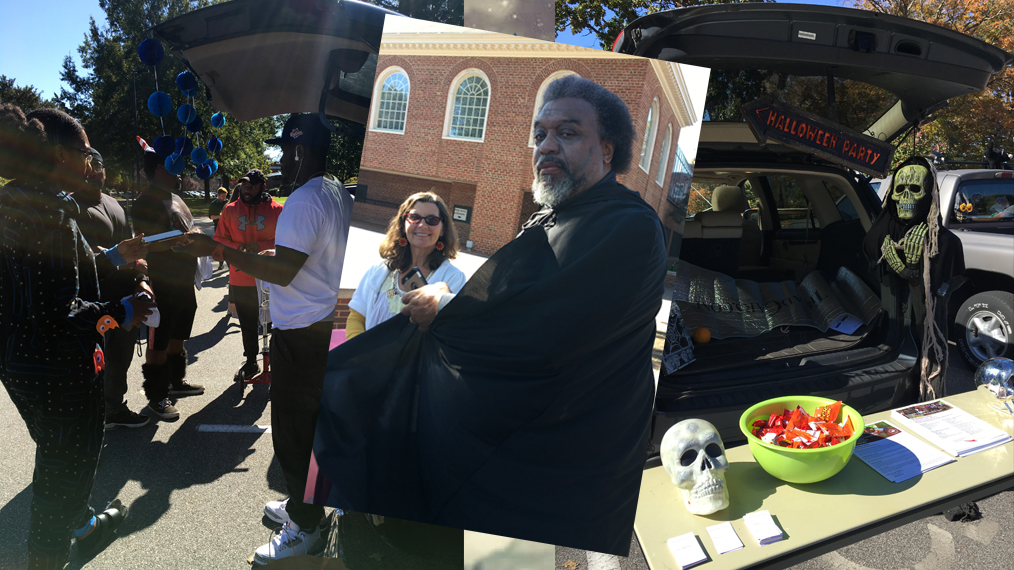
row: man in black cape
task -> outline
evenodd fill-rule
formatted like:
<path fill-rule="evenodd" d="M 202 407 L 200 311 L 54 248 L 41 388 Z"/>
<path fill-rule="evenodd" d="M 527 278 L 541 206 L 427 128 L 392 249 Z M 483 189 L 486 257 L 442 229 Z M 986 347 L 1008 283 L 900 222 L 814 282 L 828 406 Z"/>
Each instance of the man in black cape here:
<path fill-rule="evenodd" d="M 920 349 L 920 401 L 926 401 L 945 396 L 944 383 L 948 359 L 947 330 L 947 303 L 949 296 L 963 281 L 964 263 L 961 241 L 942 225 L 936 171 L 931 161 L 922 157 L 913 157 L 899 165 L 892 176 L 891 187 L 884 200 L 884 209 L 874 222 L 864 241 L 864 252 L 882 282 L 905 301 L 906 319 L 914 325 L 913 332 Z"/>
<path fill-rule="evenodd" d="M 327 504 L 340 508 L 627 556 L 647 444 L 654 391 L 651 356 L 663 289 L 666 255 L 659 216 L 638 194 L 617 183 L 615 176 L 631 166 L 633 131 L 629 112 L 618 96 L 588 80 L 571 75 L 553 82 L 545 91 L 544 104 L 534 124 L 534 199 L 545 206 L 525 224 L 521 234 L 491 257 L 453 298 L 441 284 L 429 285 L 405 296 L 405 312 L 339 347 L 330 353 L 314 447 L 317 463 L 332 486 Z"/>

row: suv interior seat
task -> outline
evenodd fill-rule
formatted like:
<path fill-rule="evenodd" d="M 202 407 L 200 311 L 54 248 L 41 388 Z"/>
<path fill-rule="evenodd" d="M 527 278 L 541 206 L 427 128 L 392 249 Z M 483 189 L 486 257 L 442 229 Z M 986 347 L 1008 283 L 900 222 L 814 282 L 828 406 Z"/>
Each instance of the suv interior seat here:
<path fill-rule="evenodd" d="M 688 221 L 685 228 L 684 239 L 700 238 L 705 241 L 699 245 L 692 243 L 691 246 L 699 249 L 701 255 L 693 257 L 703 258 L 704 264 L 694 263 L 726 274 L 734 275 L 743 270 L 758 269 L 761 263 L 762 237 L 759 227 L 754 221 L 744 220 L 743 213 L 749 208 L 744 190 L 738 186 L 724 185 L 716 188 L 712 195 L 712 210 L 699 212 L 692 221 Z M 691 259 L 683 258 L 692 263 Z"/>

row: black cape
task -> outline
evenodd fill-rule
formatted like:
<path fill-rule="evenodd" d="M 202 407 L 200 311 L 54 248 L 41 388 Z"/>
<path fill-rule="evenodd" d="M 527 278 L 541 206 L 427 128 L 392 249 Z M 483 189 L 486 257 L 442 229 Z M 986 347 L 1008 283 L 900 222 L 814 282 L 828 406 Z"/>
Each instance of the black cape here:
<path fill-rule="evenodd" d="M 330 351 L 313 450 L 320 468 L 333 485 L 328 506 L 621 555 L 627 555 L 647 446 L 654 391 L 651 356 L 656 333 L 655 317 L 661 305 L 666 259 L 660 218 L 638 195 L 617 183 L 612 172 L 597 184 L 554 209 L 537 212 L 519 236 L 491 257 L 438 315 L 425 335 L 400 315 Z"/>

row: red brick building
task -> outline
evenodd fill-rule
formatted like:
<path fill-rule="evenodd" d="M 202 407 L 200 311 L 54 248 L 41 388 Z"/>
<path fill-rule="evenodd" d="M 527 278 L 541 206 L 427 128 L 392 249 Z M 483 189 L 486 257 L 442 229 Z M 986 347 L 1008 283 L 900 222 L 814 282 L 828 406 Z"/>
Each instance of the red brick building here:
<path fill-rule="evenodd" d="M 571 46 L 410 20 L 411 28 L 387 24 L 381 48 L 370 116 L 358 183 L 367 187 L 366 196 L 357 196 L 353 220 L 385 226 L 401 202 L 412 193 L 432 189 L 442 196 L 452 210 L 463 248 L 489 255 L 514 237 L 537 207 L 531 193 L 533 149 L 531 126 L 543 92 L 552 80 L 571 73 L 586 77 L 619 95 L 629 107 L 635 124 L 634 165 L 619 181 L 637 192 L 665 218 L 670 202 L 666 200 L 680 129 L 693 123 L 696 117 L 679 65 Z"/>

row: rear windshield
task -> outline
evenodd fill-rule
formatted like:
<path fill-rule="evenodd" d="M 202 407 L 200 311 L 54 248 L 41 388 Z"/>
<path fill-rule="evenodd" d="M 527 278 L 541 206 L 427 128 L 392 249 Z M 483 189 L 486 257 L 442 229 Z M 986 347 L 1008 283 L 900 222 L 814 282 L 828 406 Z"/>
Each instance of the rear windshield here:
<path fill-rule="evenodd" d="M 951 227 L 959 226 L 964 230 L 1006 234 L 1014 234 L 1014 179 L 1002 179 L 1000 180 L 971 180 L 963 182 L 958 189 L 952 206 Z"/>
<path fill-rule="evenodd" d="M 886 91 L 859 81 L 834 78 L 835 106 L 833 112 L 828 103 L 827 77 L 806 77 L 787 75 L 761 70 L 712 70 L 705 107 L 706 119 L 714 121 L 744 121 L 739 106 L 760 98 L 770 96 L 796 107 L 862 133 L 899 100 L 896 96 Z"/>

